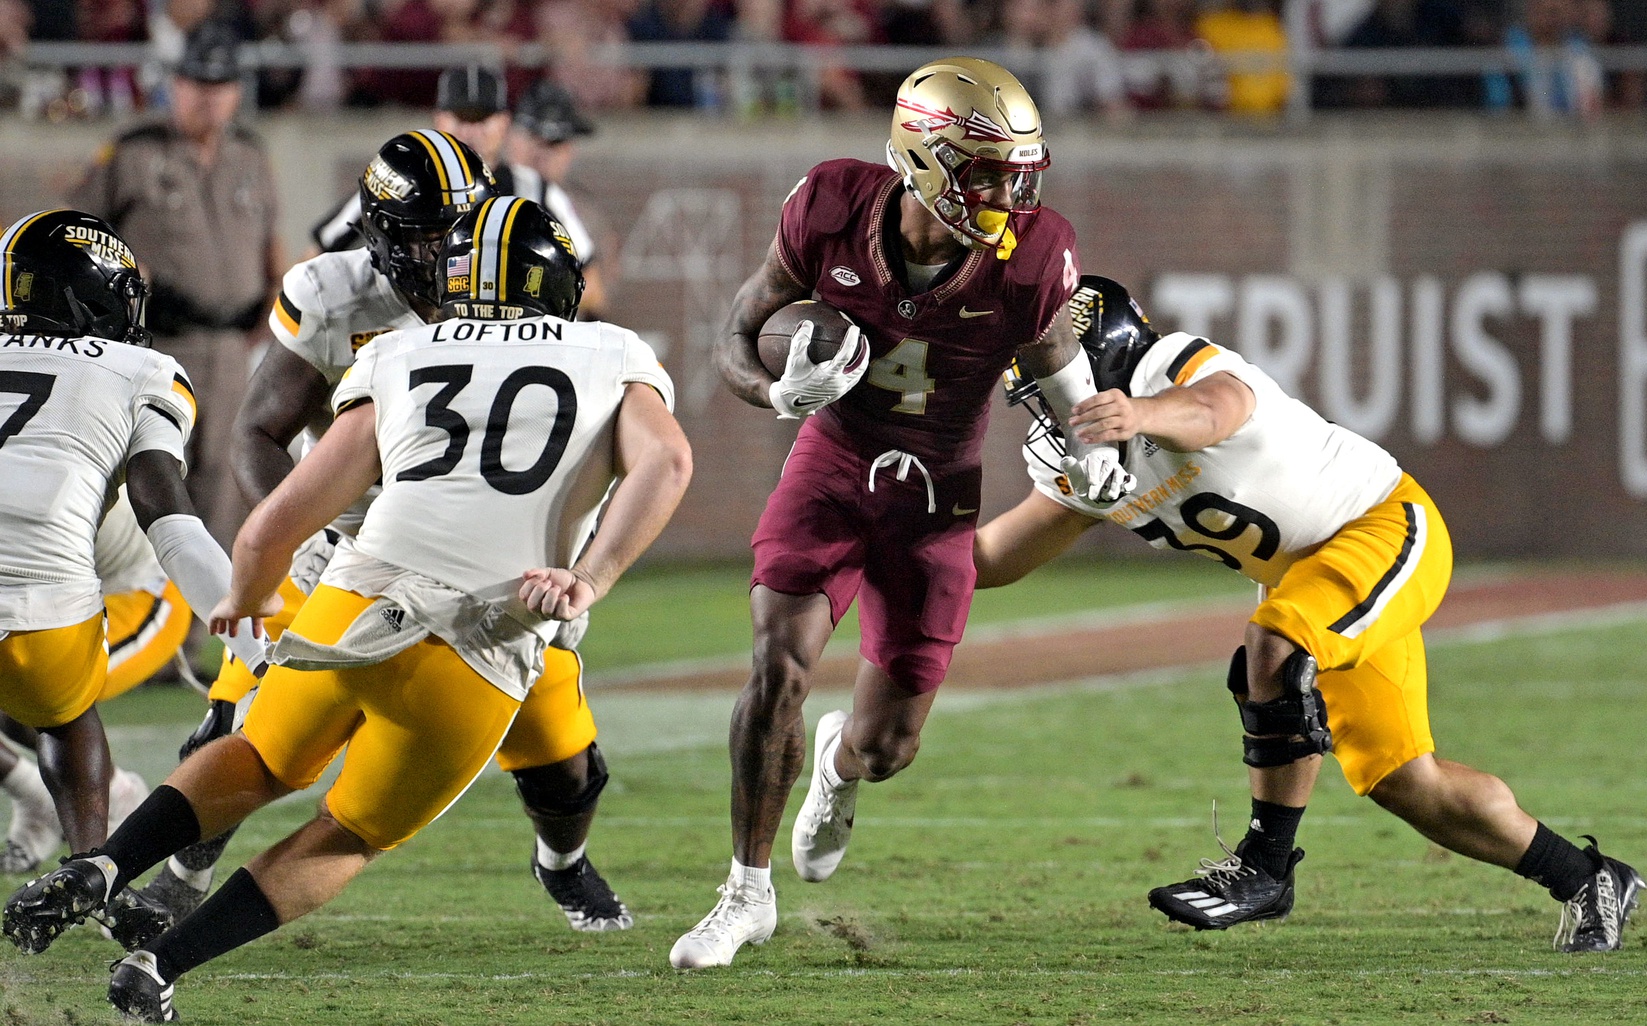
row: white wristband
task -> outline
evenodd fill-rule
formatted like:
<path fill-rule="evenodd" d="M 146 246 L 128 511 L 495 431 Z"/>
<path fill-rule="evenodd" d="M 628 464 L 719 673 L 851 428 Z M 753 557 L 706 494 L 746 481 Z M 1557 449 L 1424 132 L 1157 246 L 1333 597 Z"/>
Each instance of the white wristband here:
<path fill-rule="evenodd" d="M 1115 446 L 1087 444 L 1079 440 L 1069 424 L 1074 408 L 1079 402 L 1098 395 L 1090 363 L 1084 350 L 1078 350 L 1074 357 L 1062 368 L 1049 376 L 1036 379 L 1042 393 L 1059 419 L 1066 442 L 1066 451 L 1076 458 L 1095 451 L 1102 451 L 1112 460 L 1119 461 L 1119 451 Z"/>

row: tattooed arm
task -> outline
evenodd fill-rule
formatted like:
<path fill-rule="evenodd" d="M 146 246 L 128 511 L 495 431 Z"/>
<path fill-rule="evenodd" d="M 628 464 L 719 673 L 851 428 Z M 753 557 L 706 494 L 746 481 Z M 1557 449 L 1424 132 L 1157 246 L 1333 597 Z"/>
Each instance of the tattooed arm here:
<path fill-rule="evenodd" d="M 757 348 L 757 338 L 761 327 L 772 314 L 790 303 L 811 297 L 811 290 L 795 281 L 780 262 L 775 241 L 768 250 L 761 266 L 740 288 L 734 299 L 728 325 L 715 347 L 715 358 L 722 377 L 734 393 L 746 402 L 759 407 L 770 408 L 769 390 L 774 380 L 761 363 Z"/>

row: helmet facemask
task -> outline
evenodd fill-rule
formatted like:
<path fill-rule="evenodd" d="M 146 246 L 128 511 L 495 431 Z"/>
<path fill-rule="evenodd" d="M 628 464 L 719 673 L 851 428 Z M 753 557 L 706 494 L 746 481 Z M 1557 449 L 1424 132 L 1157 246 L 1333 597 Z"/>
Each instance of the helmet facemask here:
<path fill-rule="evenodd" d="M 931 213 L 971 248 L 990 248 L 1001 244 L 1013 214 L 1032 215 L 1040 206 L 1041 177 L 1051 161 L 1041 145 L 1039 158 L 1019 161 L 1001 160 L 972 154 L 954 142 L 930 133 L 921 140 L 944 177 L 944 187 L 927 207 Z"/>
<path fill-rule="evenodd" d="M 378 210 L 363 216 L 361 224 L 375 268 L 387 277 L 403 294 L 432 304 L 436 303 L 435 263 L 443 240 L 450 223 L 420 223 L 399 219 L 385 211 Z"/>

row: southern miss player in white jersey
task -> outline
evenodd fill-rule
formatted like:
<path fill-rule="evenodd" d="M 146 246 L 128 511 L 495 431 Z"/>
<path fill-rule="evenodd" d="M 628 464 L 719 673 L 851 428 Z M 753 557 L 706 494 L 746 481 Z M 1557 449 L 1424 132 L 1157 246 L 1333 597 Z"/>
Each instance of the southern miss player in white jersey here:
<path fill-rule="evenodd" d="M 314 820 L 237 872 L 187 918 L 115 968 L 109 998 L 123 1012 L 152 1022 L 172 1019 L 171 990 L 177 975 L 323 905 L 373 858 L 405 841 L 449 807 L 485 768 L 541 672 L 550 643 L 605 592 L 666 525 L 690 478 L 690 450 L 669 409 L 673 386 L 647 346 L 633 332 L 598 322 L 572 323 L 582 280 L 558 226 L 530 200 L 490 198 L 454 228 L 442 258 L 452 320 L 383 336 L 361 352 L 334 395 L 335 421 L 317 446 L 252 514 L 237 539 L 232 590 L 211 618 L 225 624 L 274 596 L 297 546 L 379 481 L 384 483 L 355 540 L 343 543 L 285 635 L 240 732 L 195 752 L 101 848 L 119 882 L 286 794 L 311 785 L 345 745 L 342 770 Z M 34 891 L 61 909 L 85 863 L 70 863 Z"/>
<path fill-rule="evenodd" d="M 1240 708 L 1253 800 L 1249 833 L 1222 860 L 1205 860 L 1196 878 L 1150 891 L 1150 903 L 1170 918 L 1204 930 L 1286 915 L 1294 903 L 1295 833 L 1325 752 L 1335 753 L 1350 784 L 1441 846 L 1535 880 L 1565 904 L 1557 945 L 1563 951 L 1613 950 L 1643 882 L 1632 868 L 1590 846 L 1582 850 L 1523 812 L 1502 780 L 1436 756 L 1429 727 L 1422 625 L 1439 605 L 1451 576 L 1452 550 L 1446 527 L 1430 497 L 1377 445 L 1320 417 L 1235 353 L 1184 332 L 1159 337 L 1120 284 L 1084 276 L 1070 308 L 1101 390 L 1069 418 L 1086 442 L 1123 445 L 1123 465 L 1139 479 L 1135 492 L 1112 504 L 1094 503 L 1062 447 L 1062 433 L 1033 386 L 1008 380 L 1012 402 L 1032 401 L 1037 421 L 1023 450 L 1035 487 L 1019 506 L 979 529 L 975 549 L 980 588 L 1008 584 L 1064 550 L 1088 527 L 1105 520 L 1127 527 L 1158 548 L 1192 551 L 1217 560 L 1264 586 L 1263 597 L 1231 664 L 1228 684 Z"/>
<path fill-rule="evenodd" d="M 367 248 L 324 254 L 294 266 L 287 275 L 269 323 L 279 343 L 258 369 L 234 429 L 233 462 L 243 490 L 254 504 L 270 494 L 293 468 L 288 446 L 302 433 L 309 448 L 331 419 L 327 401 L 365 343 L 385 331 L 420 326 L 436 312 L 435 247 L 460 215 L 496 192 L 482 159 L 461 142 L 440 132 L 420 131 L 396 136 L 382 147 L 359 181 Z M 596 724 L 581 690 L 581 667 L 573 651 L 550 652 L 544 678 L 534 689 L 498 755 L 499 766 L 512 774 L 537 836 L 530 869 L 576 930 L 625 930 L 633 918 L 586 856 L 586 844 L 608 772 L 596 742 Z M 274 637 L 292 621 L 340 535 L 355 535 L 375 488 L 335 523 L 304 544 L 282 593 L 286 607 L 269 624 Z M 176 907 L 191 907 L 203 896 L 223 838 L 176 855 L 144 892 Z M 243 668 L 230 663 L 211 690 L 220 726 L 230 722 L 221 712 L 253 686 Z"/>
<path fill-rule="evenodd" d="M 184 448 L 196 411 L 188 379 L 174 359 L 147 349 L 142 314 L 147 292 L 132 252 L 105 221 L 74 210 L 48 210 L 20 219 L 0 235 L 0 477 L 0 677 L 0 710 L 39 733 L 39 767 L 72 850 L 90 852 L 104 840 L 112 766 L 103 730 L 93 704 L 107 681 L 104 602 L 94 554 L 98 526 L 119 483 L 126 480 L 132 507 L 167 573 L 198 608 L 211 609 L 228 589 L 228 561 L 194 513 L 182 483 Z M 129 946 L 165 922 L 164 912 L 121 892 L 94 870 L 94 887 L 113 934 Z M 26 909 L 6 906 L 3 932 L 26 952 L 42 950 L 54 933 L 35 929 Z M 262 646 L 249 629 L 237 644 L 250 663 L 262 663 Z"/>

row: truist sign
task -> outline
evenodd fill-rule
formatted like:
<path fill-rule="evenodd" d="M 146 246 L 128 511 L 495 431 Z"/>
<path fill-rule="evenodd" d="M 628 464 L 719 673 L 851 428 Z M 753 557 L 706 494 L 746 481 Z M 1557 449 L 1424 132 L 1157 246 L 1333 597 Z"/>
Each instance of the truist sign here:
<path fill-rule="evenodd" d="M 1617 448 L 1617 481 L 1630 496 L 1647 499 L 1647 220 L 1628 223 L 1617 243 L 1614 268 L 1568 273 L 1479 270 L 1451 280 L 1433 274 L 1379 275 L 1365 281 L 1327 274 L 1311 281 L 1296 275 L 1165 272 L 1155 275 L 1146 291 L 1148 310 L 1159 328 L 1189 331 L 1231 345 L 1269 372 L 1290 393 L 1306 398 L 1330 419 L 1400 450 L 1454 445 L 1493 450 L 1518 438 L 1556 447 Z M 1616 406 L 1616 440 L 1578 436 L 1576 409 Z"/>

